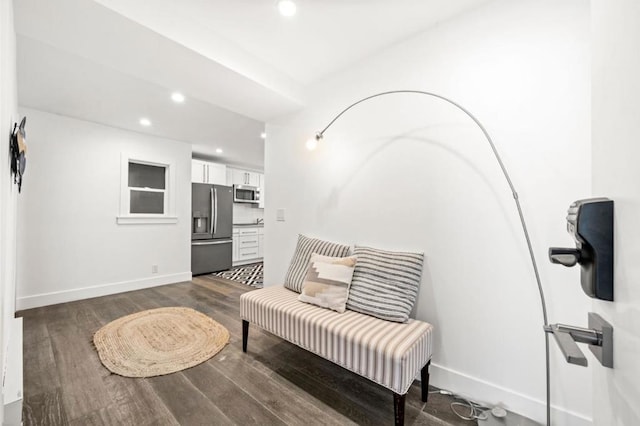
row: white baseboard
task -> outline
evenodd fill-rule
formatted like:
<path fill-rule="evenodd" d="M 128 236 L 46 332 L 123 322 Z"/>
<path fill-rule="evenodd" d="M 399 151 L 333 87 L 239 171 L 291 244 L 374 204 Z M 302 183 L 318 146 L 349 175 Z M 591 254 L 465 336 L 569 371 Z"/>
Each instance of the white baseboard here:
<path fill-rule="evenodd" d="M 192 276 L 190 271 L 181 273 L 157 276 L 149 278 L 106 284 L 88 287 L 39 294 L 28 296 L 18 297 L 16 301 L 16 310 L 21 310 L 85 299 L 120 293 L 124 292 L 191 280 Z"/>
<path fill-rule="evenodd" d="M 436 364 L 432 362 L 430 370 L 430 384 L 439 388 L 449 390 L 460 395 L 465 396 L 482 403 L 499 405 L 511 411 L 531 419 L 542 424 L 546 424 L 546 410 L 545 401 L 534 398 L 503 387 Z M 567 426 L 593 426 L 593 421 L 585 416 L 552 404 L 551 411 L 552 424 Z"/>

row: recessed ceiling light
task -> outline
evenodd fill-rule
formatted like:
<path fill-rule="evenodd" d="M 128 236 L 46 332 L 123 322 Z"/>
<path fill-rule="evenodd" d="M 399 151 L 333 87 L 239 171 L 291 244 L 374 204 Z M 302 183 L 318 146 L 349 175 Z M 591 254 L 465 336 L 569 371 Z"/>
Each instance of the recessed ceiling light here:
<path fill-rule="evenodd" d="M 260 135 L 260 136 L 262 139 L 266 139 L 266 135 L 267 136 L 265 132 L 262 132 Z"/>
<path fill-rule="evenodd" d="M 175 93 L 172 93 L 171 98 L 174 102 L 179 103 L 183 103 L 185 100 L 185 96 L 181 93 L 177 92 L 173 92 Z"/>
<path fill-rule="evenodd" d="M 297 9 L 296 5 L 293 1 L 289 0 L 280 0 L 278 3 L 278 8 L 281 15 L 286 17 L 290 17 L 295 15 L 296 13 L 296 9 Z"/>
<path fill-rule="evenodd" d="M 151 126 L 152 123 L 151 122 L 148 118 L 140 118 L 139 122 L 140 124 L 141 125 L 147 127 Z"/>
<path fill-rule="evenodd" d="M 219 148 L 217 148 L 216 151 L 216 153 L 221 154 L 223 153 L 223 150 Z"/>

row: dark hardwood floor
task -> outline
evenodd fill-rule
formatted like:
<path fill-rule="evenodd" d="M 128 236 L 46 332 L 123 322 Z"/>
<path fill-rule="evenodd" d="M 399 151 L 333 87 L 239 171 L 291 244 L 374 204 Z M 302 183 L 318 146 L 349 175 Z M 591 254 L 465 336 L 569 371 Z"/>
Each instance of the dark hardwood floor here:
<path fill-rule="evenodd" d="M 24 317 L 24 425 L 224 425 L 228 424 L 297 425 L 393 424 L 393 397 L 391 392 L 359 376 L 259 329 L 251 325 L 247 355 L 241 351 L 241 322 L 239 316 L 239 295 L 253 288 L 211 276 L 202 276 L 188 282 L 23 311 L 17 315 Z M 126 378 L 112 374 L 103 367 L 92 344 L 92 334 L 105 324 L 119 317 L 143 310 L 165 306 L 187 306 L 209 315 L 228 329 L 231 335 L 230 344 L 210 360 L 190 369 L 164 376 L 142 379 Z M 419 384 L 414 383 L 407 396 L 405 422 L 409 425 L 468 425 L 474 423 L 461 420 L 451 413 L 448 397 L 432 394 L 427 405 L 421 401 Z"/>

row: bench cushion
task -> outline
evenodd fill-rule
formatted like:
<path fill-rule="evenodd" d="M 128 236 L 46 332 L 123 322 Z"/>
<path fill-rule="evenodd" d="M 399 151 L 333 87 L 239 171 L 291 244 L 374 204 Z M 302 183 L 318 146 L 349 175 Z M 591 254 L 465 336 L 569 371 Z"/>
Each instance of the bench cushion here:
<path fill-rule="evenodd" d="M 432 326 L 424 322 L 410 319 L 405 323 L 390 322 L 352 311 L 340 313 L 298 301 L 298 294 L 281 286 L 274 286 L 248 292 L 240 296 L 240 314 L 241 318 L 301 347 L 371 380 L 401 395 L 405 394 L 418 373 L 432 356 Z"/>

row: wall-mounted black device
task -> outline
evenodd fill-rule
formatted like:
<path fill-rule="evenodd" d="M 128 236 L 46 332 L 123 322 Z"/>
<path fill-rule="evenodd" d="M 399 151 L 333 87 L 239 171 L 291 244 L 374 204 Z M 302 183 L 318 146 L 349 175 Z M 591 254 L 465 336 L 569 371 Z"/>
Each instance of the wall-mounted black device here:
<path fill-rule="evenodd" d="M 574 239 L 576 244 L 576 248 L 563 248 L 551 247 L 548 252 L 551 262 L 570 267 L 578 263 L 581 267 L 581 284 L 584 291 L 588 296 L 604 300 L 613 301 L 614 248 L 613 243 L 613 224 L 614 202 L 607 198 L 594 198 L 575 201 L 568 209 L 567 222 L 567 229 Z"/>

